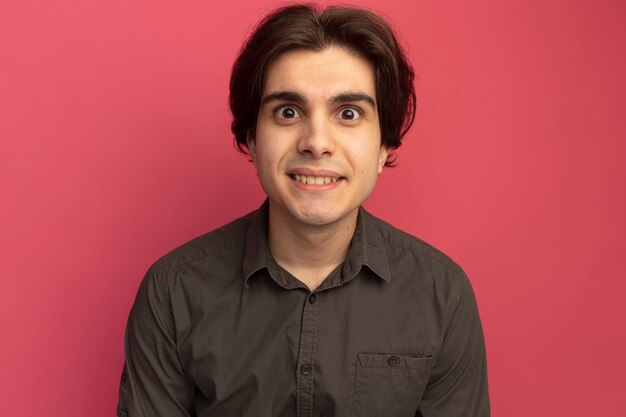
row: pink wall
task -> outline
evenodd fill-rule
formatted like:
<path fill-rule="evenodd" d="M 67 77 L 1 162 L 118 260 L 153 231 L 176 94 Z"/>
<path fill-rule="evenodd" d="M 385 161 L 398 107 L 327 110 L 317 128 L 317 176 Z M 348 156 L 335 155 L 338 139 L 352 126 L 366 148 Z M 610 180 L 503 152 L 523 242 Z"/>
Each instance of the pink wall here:
<path fill-rule="evenodd" d="M 124 326 L 137 286 L 150 263 L 173 247 L 256 207 L 263 197 L 250 164 L 233 150 L 226 103 L 229 68 L 244 36 L 258 18 L 278 3 L 247 1 L 120 1 L 94 2 L 66 1 L 4 1 L 0 13 L 0 315 L 0 409 L 5 416 L 113 416 L 121 367 Z M 487 339 L 493 416 L 622 416 L 626 407 L 626 242 L 626 76 L 626 3 L 619 1 L 417 1 L 389 0 L 359 2 L 389 16 L 403 37 L 419 74 L 417 120 L 398 156 L 399 168 L 386 171 L 367 207 L 376 214 L 443 249 L 465 267 L 476 289 Z"/>

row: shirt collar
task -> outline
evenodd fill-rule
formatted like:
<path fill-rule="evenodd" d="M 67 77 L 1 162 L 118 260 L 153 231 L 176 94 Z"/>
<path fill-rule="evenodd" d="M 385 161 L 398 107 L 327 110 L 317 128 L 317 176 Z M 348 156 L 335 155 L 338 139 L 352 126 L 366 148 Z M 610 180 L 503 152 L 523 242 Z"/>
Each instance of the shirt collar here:
<path fill-rule="evenodd" d="M 253 274 L 262 269 L 267 268 L 272 278 L 281 275 L 278 267 L 269 250 L 267 239 L 268 234 L 269 202 L 267 198 L 262 205 L 253 213 L 248 227 L 243 265 L 243 272 L 244 284 L 247 289 L 248 281 Z"/>
<path fill-rule="evenodd" d="M 375 275 L 390 283 L 390 268 L 383 238 L 376 224 L 376 219 L 361 207 L 358 214 L 356 227 L 349 252 L 342 268 L 342 281 L 347 282 L 351 280 L 359 273 L 363 266 L 367 266 Z M 246 288 L 248 287 L 248 281 L 257 271 L 266 268 L 274 281 L 286 288 L 290 287 L 282 270 L 270 253 L 267 238 L 268 234 L 269 202 L 267 198 L 259 209 L 255 211 L 252 215 L 248 228 L 243 266 L 243 277 Z"/>
<path fill-rule="evenodd" d="M 343 266 L 343 272 L 344 282 L 351 280 L 359 273 L 363 266 L 367 266 L 376 275 L 385 281 L 390 282 L 391 275 L 386 248 L 382 235 L 376 223 L 376 219 L 364 209 L 360 206 L 359 210 L 355 232 L 347 258 Z"/>

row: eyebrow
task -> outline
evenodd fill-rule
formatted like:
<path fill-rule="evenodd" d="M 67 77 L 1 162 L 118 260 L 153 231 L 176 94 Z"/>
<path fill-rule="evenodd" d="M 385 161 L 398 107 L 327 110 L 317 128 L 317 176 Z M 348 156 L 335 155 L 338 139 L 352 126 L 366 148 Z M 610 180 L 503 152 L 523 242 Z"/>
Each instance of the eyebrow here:
<path fill-rule="evenodd" d="M 302 104 L 306 102 L 306 99 L 302 95 L 295 92 L 287 91 L 282 91 L 274 93 L 265 96 L 261 101 L 261 106 L 269 102 L 276 101 L 286 101 L 293 102 L 298 104 Z"/>
<path fill-rule="evenodd" d="M 336 104 L 363 101 L 370 105 L 374 109 L 376 109 L 376 102 L 371 96 L 365 93 L 357 92 L 347 92 L 331 97 L 329 103 Z M 268 95 L 262 98 L 261 102 L 261 106 L 272 101 L 287 101 L 299 104 L 304 104 L 308 100 L 302 95 L 292 91 L 280 91 Z"/>
<path fill-rule="evenodd" d="M 343 103 L 363 101 L 370 105 L 374 109 L 376 109 L 376 103 L 374 99 L 369 95 L 364 93 L 356 92 L 350 92 L 346 93 L 340 94 L 331 98 L 330 102 L 334 104 L 339 104 Z"/>

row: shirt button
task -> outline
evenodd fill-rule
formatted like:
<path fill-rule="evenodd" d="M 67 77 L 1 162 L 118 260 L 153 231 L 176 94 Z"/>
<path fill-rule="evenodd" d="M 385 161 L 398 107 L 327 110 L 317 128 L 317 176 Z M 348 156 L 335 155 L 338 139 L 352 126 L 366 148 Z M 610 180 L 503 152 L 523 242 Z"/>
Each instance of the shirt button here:
<path fill-rule="evenodd" d="M 398 365 L 400 361 L 400 358 L 396 356 L 391 356 L 388 360 L 388 365 L 392 367 L 394 367 Z"/>
<path fill-rule="evenodd" d="M 301 366 L 300 371 L 302 375 L 306 376 L 310 374 L 313 368 L 312 364 L 306 363 Z"/>
<path fill-rule="evenodd" d="M 314 294 L 310 294 L 309 298 L 309 302 L 312 304 L 314 304 L 316 301 L 316 295 Z"/>

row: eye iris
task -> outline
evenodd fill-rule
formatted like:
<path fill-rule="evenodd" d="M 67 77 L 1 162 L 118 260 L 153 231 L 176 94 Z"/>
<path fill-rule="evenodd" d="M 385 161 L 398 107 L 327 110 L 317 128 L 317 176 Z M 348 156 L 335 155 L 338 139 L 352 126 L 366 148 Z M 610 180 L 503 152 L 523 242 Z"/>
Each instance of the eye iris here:
<path fill-rule="evenodd" d="M 295 110 L 291 108 L 284 108 L 282 111 L 282 116 L 286 118 L 291 118 L 295 117 Z"/>
<path fill-rule="evenodd" d="M 355 115 L 354 111 L 350 109 L 347 109 L 343 111 L 343 118 L 349 120 L 350 120 L 354 119 Z"/>

